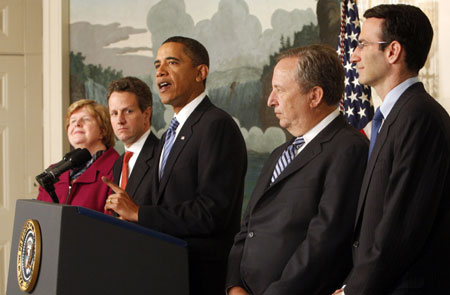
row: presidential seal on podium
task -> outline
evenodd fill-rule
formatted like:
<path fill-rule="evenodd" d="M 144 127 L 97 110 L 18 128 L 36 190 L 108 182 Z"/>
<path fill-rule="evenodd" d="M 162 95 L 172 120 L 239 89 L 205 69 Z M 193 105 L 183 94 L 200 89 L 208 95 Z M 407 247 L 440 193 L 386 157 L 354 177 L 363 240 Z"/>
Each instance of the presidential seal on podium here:
<path fill-rule="evenodd" d="M 19 286 L 21 291 L 28 292 L 32 291 L 36 283 L 39 271 L 41 256 L 41 234 L 39 224 L 36 220 L 28 219 L 25 223 L 21 232 L 18 246 L 17 261 L 17 277 Z"/>

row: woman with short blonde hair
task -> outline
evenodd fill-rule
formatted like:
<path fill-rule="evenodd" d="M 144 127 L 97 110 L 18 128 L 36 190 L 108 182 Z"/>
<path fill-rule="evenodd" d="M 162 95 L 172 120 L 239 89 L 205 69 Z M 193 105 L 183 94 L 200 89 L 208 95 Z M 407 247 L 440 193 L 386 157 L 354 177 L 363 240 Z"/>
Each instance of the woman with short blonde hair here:
<path fill-rule="evenodd" d="M 55 184 L 55 191 L 58 197 L 60 203 L 81 206 L 103 212 L 106 199 L 112 191 L 102 182 L 101 177 L 105 176 L 112 180 L 113 176 L 112 168 L 114 163 L 119 157 L 118 153 L 114 149 L 115 140 L 107 107 L 89 99 L 82 99 L 71 104 L 66 112 L 65 125 L 69 142 L 75 148 L 87 148 L 93 157 L 82 167 L 67 171 L 59 176 L 60 181 Z M 40 186 L 39 191 L 38 200 L 52 202 L 50 195 Z"/>

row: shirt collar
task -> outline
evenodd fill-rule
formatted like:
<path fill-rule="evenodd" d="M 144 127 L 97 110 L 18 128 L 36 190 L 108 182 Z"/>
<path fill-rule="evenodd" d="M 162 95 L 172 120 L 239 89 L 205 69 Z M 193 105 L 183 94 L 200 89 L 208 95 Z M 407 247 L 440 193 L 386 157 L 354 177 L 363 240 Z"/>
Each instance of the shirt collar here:
<path fill-rule="evenodd" d="M 383 102 L 380 106 L 380 110 L 383 115 L 384 118 L 388 118 L 387 117 L 395 104 L 407 88 L 416 83 L 420 82 L 417 76 L 415 76 L 404 81 L 391 90 L 386 96 Z"/>
<path fill-rule="evenodd" d="M 340 112 L 338 108 L 335 109 L 335 110 L 328 115 L 312 128 L 303 135 L 305 142 L 304 146 L 308 143 L 312 141 L 322 130 L 330 124 L 333 120 L 339 116 Z"/>
<path fill-rule="evenodd" d="M 183 107 L 178 113 L 174 115 L 179 123 L 177 130 L 181 130 L 182 127 L 192 113 L 195 109 L 203 100 L 206 96 L 206 92 L 204 91 L 198 96 L 193 100 Z"/>
<path fill-rule="evenodd" d="M 139 154 L 141 150 L 144 145 L 146 140 L 150 133 L 150 127 L 136 142 L 132 144 L 129 148 L 125 147 L 125 151 L 130 151 L 137 155 Z"/>

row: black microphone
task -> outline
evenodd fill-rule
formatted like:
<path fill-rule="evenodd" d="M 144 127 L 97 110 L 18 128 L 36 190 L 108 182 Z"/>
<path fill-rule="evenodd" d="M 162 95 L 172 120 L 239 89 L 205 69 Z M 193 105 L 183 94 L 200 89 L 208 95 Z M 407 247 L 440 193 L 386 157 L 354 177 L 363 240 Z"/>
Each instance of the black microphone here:
<path fill-rule="evenodd" d="M 86 148 L 82 149 L 78 148 L 73 151 L 66 154 L 61 161 L 50 167 L 45 170 L 44 173 L 49 173 L 54 180 L 54 184 L 55 183 L 60 180 L 57 178 L 64 172 L 70 169 L 82 166 L 92 158 L 90 152 Z"/>
<path fill-rule="evenodd" d="M 76 168 L 82 166 L 92 158 L 91 154 L 86 148 L 82 149 L 78 148 L 66 154 L 61 161 L 51 166 L 46 169 L 40 174 L 36 176 L 36 179 L 41 186 L 49 193 L 52 198 L 53 202 L 59 203 L 58 199 L 54 191 L 54 183 L 59 181 L 59 176 L 64 172 L 72 168 Z"/>

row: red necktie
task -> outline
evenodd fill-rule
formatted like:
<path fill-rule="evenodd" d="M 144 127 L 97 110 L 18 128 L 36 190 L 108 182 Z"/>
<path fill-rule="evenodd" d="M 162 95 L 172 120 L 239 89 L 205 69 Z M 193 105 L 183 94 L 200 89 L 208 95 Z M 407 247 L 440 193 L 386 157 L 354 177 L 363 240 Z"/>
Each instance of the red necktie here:
<path fill-rule="evenodd" d="M 128 178 L 128 165 L 129 161 L 133 154 L 133 152 L 127 151 L 126 151 L 124 156 L 122 168 L 122 177 L 120 186 L 124 191 L 125 189 L 127 184 Z"/>

